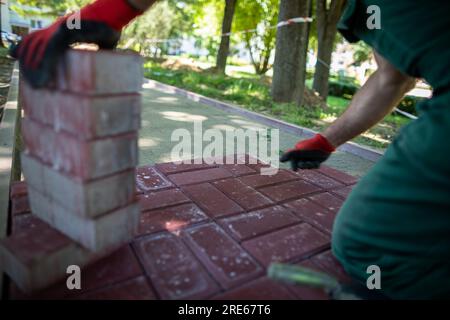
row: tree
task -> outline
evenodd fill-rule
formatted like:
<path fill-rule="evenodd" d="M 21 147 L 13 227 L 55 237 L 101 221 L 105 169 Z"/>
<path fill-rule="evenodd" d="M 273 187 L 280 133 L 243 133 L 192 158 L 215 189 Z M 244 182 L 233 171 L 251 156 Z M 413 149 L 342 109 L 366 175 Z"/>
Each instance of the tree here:
<path fill-rule="evenodd" d="M 337 30 L 337 25 L 338 21 L 341 16 L 345 6 L 345 0 L 333 0 L 329 1 L 325 0 L 316 0 L 317 33 L 318 37 L 318 51 L 313 84 L 313 88 L 325 101 L 328 95 L 329 67 L 331 63 L 332 53 Z"/>
<path fill-rule="evenodd" d="M 249 52 L 250 58 L 257 74 L 265 74 L 271 68 L 270 61 L 275 44 L 276 34 L 276 29 L 272 27 L 277 24 L 278 10 L 278 6 L 279 0 L 256 0 L 252 1 L 239 1 L 235 16 L 235 28 L 239 31 L 252 30 L 249 32 L 244 32 L 240 34 L 240 38 L 244 41 L 245 45 Z"/>
<path fill-rule="evenodd" d="M 224 35 L 231 32 L 233 17 L 235 12 L 236 4 L 237 0 L 225 0 L 225 4 L 224 15 L 222 25 L 222 35 L 220 44 L 217 56 L 216 65 L 216 71 L 220 73 L 225 73 L 226 64 L 229 53 L 230 43 L 230 35 Z"/>
<path fill-rule="evenodd" d="M 305 88 L 306 68 L 306 64 L 308 44 L 309 23 L 300 23 L 285 26 L 278 29 L 276 40 L 276 47 L 272 88 L 272 96 L 275 102 L 295 102 L 300 106 L 303 102 L 303 96 Z M 309 16 L 311 8 L 311 0 L 281 0 L 278 20 L 281 22 L 296 17 L 304 17 Z"/>

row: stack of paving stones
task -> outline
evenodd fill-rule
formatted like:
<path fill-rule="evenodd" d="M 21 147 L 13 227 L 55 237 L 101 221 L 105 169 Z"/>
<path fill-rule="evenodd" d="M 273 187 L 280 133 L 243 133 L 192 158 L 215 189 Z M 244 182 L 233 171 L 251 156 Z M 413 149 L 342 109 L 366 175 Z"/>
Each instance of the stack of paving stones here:
<path fill-rule="evenodd" d="M 82 267 L 117 250 L 134 238 L 139 224 L 140 209 L 135 190 L 135 171 L 138 161 L 138 131 L 140 127 L 142 72 L 142 60 L 138 54 L 106 51 L 69 50 L 59 66 L 55 81 L 49 89 L 33 89 L 23 81 L 21 85 L 21 104 L 26 112 L 22 122 L 22 132 L 25 149 L 21 156 L 22 169 L 27 183 L 27 197 L 24 197 L 24 186 L 14 189 L 11 195 L 13 199 L 12 213 L 15 217 L 30 207 L 33 215 L 20 220 L 14 227 L 14 234 L 0 243 L 0 261 L 3 269 L 22 291 L 31 292 L 44 288 L 66 276 L 67 266 L 74 265 Z"/>
<path fill-rule="evenodd" d="M 268 264 L 275 261 L 299 265 L 330 274 L 344 283 L 350 280 L 330 251 L 331 227 L 338 211 L 357 179 L 344 173 L 325 166 L 318 170 L 295 173 L 288 170 L 281 170 L 273 176 L 260 175 L 260 169 L 265 165 L 248 156 L 238 156 L 240 164 L 186 164 L 166 163 L 136 168 L 136 187 L 142 210 L 138 234 L 130 244 L 124 245 L 121 249 L 83 269 L 82 278 L 82 290 L 68 291 L 64 280 L 38 293 L 27 295 L 14 284 L 9 287 L 10 299 L 224 299 L 228 300 L 249 299 L 328 299 L 322 290 L 283 284 L 273 281 L 266 276 Z M 26 213 L 26 187 L 24 181 L 14 185 L 11 196 L 13 207 L 17 208 L 12 217 L 12 235 L 44 229 L 31 214 Z M 56 252 L 56 245 L 53 241 L 45 251 Z M 64 237 L 63 245 L 69 246 L 69 241 Z"/>

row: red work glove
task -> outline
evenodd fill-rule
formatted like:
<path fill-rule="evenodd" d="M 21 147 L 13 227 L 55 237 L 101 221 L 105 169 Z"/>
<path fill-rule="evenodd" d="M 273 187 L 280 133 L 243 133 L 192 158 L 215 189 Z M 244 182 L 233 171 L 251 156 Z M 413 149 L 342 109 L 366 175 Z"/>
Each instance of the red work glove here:
<path fill-rule="evenodd" d="M 335 151 L 335 147 L 323 136 L 317 133 L 313 138 L 307 140 L 301 141 L 297 143 L 294 149 L 291 149 L 284 153 L 280 159 L 281 162 L 285 162 L 290 161 L 292 169 L 296 171 L 299 169 L 314 169 L 319 168 L 321 163 L 327 160 L 331 154 L 331 153 Z"/>
<path fill-rule="evenodd" d="M 11 49 L 11 55 L 20 61 L 20 65 L 21 71 L 27 81 L 34 87 L 42 87 L 47 85 L 52 78 L 55 72 L 55 68 L 59 58 L 71 44 L 81 42 L 98 44 L 101 49 L 111 49 L 115 47 L 120 37 L 120 33 L 123 27 L 136 17 L 142 13 L 134 8 L 125 0 L 99 0 L 81 9 L 79 15 L 81 21 L 80 28 L 69 29 L 66 22 L 70 16 L 63 17 L 47 28 L 32 33 L 28 35 L 16 46 Z"/>

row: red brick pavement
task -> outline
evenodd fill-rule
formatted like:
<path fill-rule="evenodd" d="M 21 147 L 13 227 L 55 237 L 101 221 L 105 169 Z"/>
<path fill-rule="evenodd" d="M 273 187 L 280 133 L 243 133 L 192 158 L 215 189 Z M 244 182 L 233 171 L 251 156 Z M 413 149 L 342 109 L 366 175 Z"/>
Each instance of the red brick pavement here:
<path fill-rule="evenodd" d="M 142 210 L 139 233 L 131 244 L 125 246 L 82 270 L 82 290 L 67 291 L 64 280 L 32 296 L 26 296 L 12 283 L 10 289 L 10 299 L 283 299 L 327 299 L 326 295 L 320 290 L 277 283 L 266 277 L 266 268 L 273 261 L 297 264 L 326 272 L 343 281 L 349 280 L 330 251 L 330 237 L 333 221 L 356 179 L 339 171 L 325 167 L 315 171 L 303 171 L 298 173 L 282 170 L 274 176 L 261 176 L 257 170 L 262 166 L 249 164 L 229 165 L 192 165 L 167 163 L 137 168 L 136 187 Z M 14 184 L 11 194 L 12 206 L 12 233 L 29 228 L 39 228 L 30 217 L 25 182 Z"/>

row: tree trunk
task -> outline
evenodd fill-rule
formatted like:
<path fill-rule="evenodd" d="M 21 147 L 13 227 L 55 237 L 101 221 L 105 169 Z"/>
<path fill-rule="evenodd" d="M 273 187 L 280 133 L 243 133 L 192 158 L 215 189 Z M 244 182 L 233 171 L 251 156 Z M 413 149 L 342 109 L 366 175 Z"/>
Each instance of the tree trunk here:
<path fill-rule="evenodd" d="M 226 35 L 221 37 L 221 41 L 217 56 L 216 63 L 216 70 L 221 73 L 225 73 L 225 70 L 229 53 L 230 41 L 230 35 Z M 231 32 L 232 24 L 237 0 L 225 0 L 225 5 L 224 16 L 222 24 L 222 34 L 227 34 Z"/>
<path fill-rule="evenodd" d="M 344 9 L 345 4 L 345 0 L 332 0 L 328 9 L 326 5 L 327 1 L 325 0 L 316 0 L 317 23 L 318 41 L 318 55 L 316 64 L 313 84 L 313 88 L 322 98 L 326 100 L 328 95 L 330 67 L 331 64 L 333 47 L 337 31 L 337 23 Z"/>
<path fill-rule="evenodd" d="M 277 30 L 276 47 L 272 88 L 272 96 L 275 102 L 296 102 L 298 105 L 302 105 L 303 99 L 306 75 L 306 61 L 308 45 L 309 23 L 300 23 L 281 27 Z M 280 5 L 279 18 L 279 22 L 287 20 L 296 17 L 304 17 L 309 16 L 311 7 L 311 0 L 281 0 Z"/>

